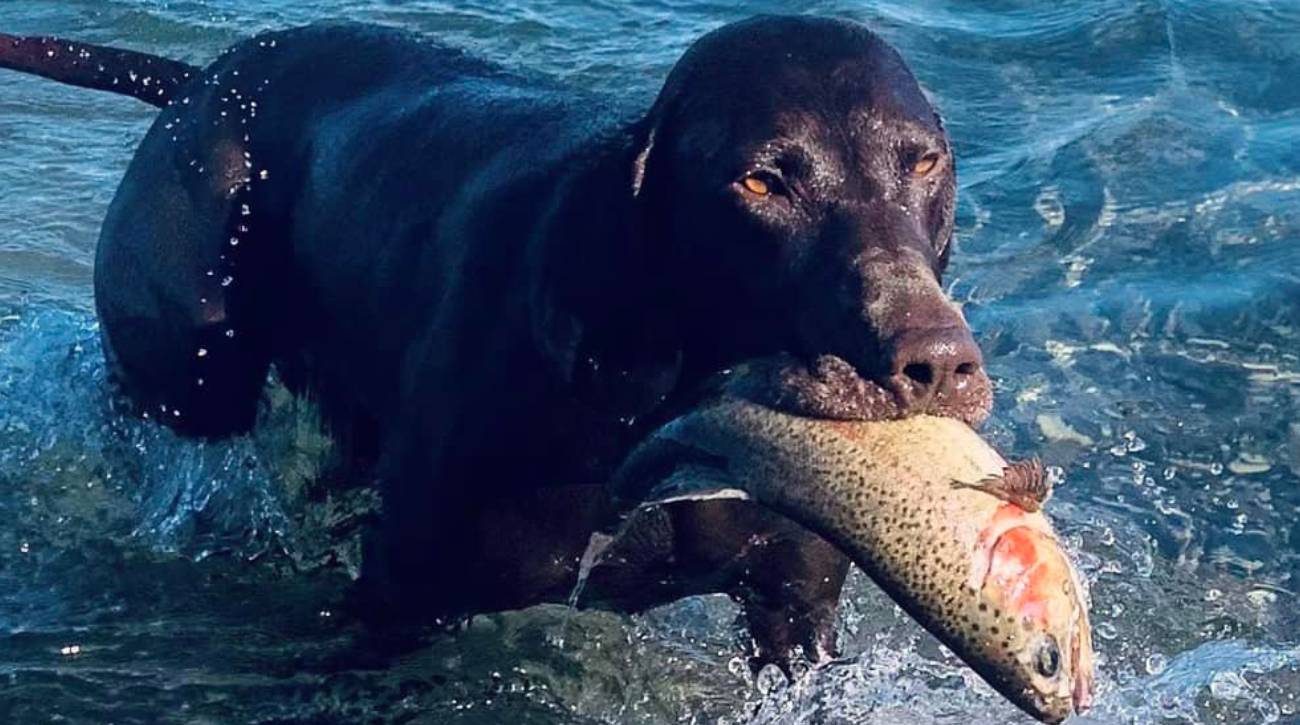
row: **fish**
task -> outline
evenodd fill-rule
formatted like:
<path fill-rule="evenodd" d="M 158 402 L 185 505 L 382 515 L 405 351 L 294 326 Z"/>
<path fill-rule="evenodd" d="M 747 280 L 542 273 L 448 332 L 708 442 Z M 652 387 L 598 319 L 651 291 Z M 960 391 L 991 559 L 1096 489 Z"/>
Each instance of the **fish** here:
<path fill-rule="evenodd" d="M 615 498 L 643 507 L 688 500 L 731 498 L 754 500 L 803 525 L 839 547 L 897 604 L 1006 698 L 1043 723 L 1058 723 L 1090 708 L 1095 684 L 1088 593 L 1042 508 L 1054 483 L 1038 460 L 1007 462 L 967 424 L 956 419 L 923 415 L 892 420 L 854 421 L 809 417 L 780 410 L 740 395 L 747 385 L 731 385 L 658 428 L 630 454 L 611 482 Z"/>

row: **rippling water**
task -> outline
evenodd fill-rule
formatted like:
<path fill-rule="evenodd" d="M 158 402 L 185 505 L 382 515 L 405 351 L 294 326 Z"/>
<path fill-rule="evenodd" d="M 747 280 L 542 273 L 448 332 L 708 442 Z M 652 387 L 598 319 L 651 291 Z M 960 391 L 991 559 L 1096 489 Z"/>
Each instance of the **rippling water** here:
<path fill-rule="evenodd" d="M 869 21 L 901 49 L 946 116 L 960 158 L 960 246 L 950 283 L 980 335 L 999 390 L 991 436 L 1012 455 L 1039 454 L 1067 474 L 1052 509 L 1092 584 L 1102 675 L 1100 705 L 1081 723 L 1300 723 L 1300 4 L 1292 1 L 1196 0 L 776 2 L 513 0 L 451 3 L 428 0 L 6 0 L 0 4 L 0 32 L 61 34 L 203 62 L 249 33 L 331 17 L 380 22 L 431 32 L 518 67 L 551 73 L 591 88 L 650 96 L 685 44 L 709 28 L 759 12 L 828 13 Z M 1004 723 L 1024 720 L 860 578 L 852 581 L 842 628 L 850 660 L 786 685 L 742 673 L 732 606 L 718 598 L 687 601 L 634 619 L 545 608 L 479 619 L 456 637 L 439 637 L 386 668 L 341 671 L 333 665 L 358 634 L 334 609 L 355 561 L 355 518 L 374 503 L 365 491 L 323 494 L 310 483 L 329 452 L 310 415 L 277 393 L 256 437 L 206 447 L 115 416 L 107 408 L 91 303 L 90 267 L 99 221 L 153 110 L 133 101 L 0 73 L 0 678 L 0 723 Z"/>

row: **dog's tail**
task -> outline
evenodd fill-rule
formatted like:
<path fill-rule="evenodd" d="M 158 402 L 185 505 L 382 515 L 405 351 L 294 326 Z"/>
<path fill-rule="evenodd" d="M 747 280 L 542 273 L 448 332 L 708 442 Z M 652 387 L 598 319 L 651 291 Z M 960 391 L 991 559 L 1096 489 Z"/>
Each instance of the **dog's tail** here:
<path fill-rule="evenodd" d="M 18 37 L 0 33 L 0 67 L 38 75 L 67 84 L 128 95 L 160 108 L 167 105 L 178 87 L 201 71 L 198 67 L 152 55 L 48 37 Z"/>

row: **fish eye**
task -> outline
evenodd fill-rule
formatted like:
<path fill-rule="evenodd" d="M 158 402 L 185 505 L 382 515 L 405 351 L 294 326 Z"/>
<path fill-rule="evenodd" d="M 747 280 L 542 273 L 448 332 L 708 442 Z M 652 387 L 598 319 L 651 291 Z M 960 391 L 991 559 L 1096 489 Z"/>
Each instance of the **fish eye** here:
<path fill-rule="evenodd" d="M 1058 674 L 1060 666 L 1060 652 L 1058 644 L 1055 638 L 1049 635 L 1038 650 L 1035 657 L 1035 667 L 1038 673 L 1044 677 L 1051 678 Z"/>

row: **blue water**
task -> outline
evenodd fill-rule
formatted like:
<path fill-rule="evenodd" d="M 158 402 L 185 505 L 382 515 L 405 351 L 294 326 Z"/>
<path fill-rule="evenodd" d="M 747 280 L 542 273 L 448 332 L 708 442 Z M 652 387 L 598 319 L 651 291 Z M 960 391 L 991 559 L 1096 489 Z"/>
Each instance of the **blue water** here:
<path fill-rule="evenodd" d="M 1102 679 L 1099 706 L 1083 723 L 1246 725 L 1300 722 L 1300 131 L 1300 2 L 1249 0 L 771 2 L 514 0 L 454 3 L 424 0 L 2 0 L 0 32 L 61 34 L 203 62 L 252 32 L 332 17 L 381 22 L 438 34 L 493 58 L 599 90 L 649 97 L 686 43 L 712 27 L 759 12 L 827 13 L 866 20 L 900 48 L 945 116 L 960 159 L 959 250 L 948 283 L 978 332 L 999 392 L 989 436 L 1011 455 L 1037 454 L 1066 474 L 1051 510 L 1092 586 Z M 857 576 L 846 594 L 843 639 L 852 660 L 787 684 L 743 672 L 733 606 L 719 598 L 692 600 L 637 617 L 571 612 L 557 606 L 477 619 L 460 635 L 439 637 L 383 669 L 341 671 L 331 664 L 358 632 L 335 611 L 357 561 L 355 522 L 375 501 L 364 489 L 323 494 L 311 484 L 331 452 L 308 410 L 273 392 L 257 436 L 202 447 L 109 411 L 91 307 L 91 263 L 99 222 L 153 110 L 133 101 L 0 73 L 0 723 L 1005 723 L 1025 720 Z"/>

